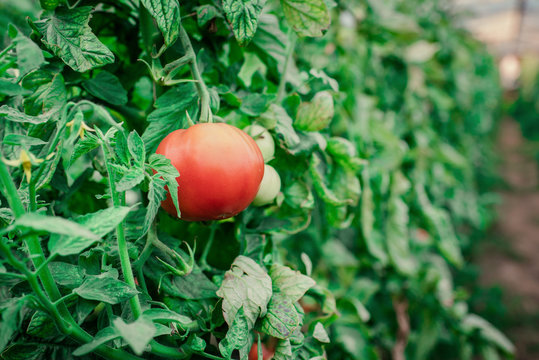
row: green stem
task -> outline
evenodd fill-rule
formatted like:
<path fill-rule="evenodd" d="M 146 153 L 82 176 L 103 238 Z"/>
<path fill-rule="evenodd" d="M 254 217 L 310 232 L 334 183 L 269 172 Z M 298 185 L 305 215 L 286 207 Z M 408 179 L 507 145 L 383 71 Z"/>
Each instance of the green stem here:
<path fill-rule="evenodd" d="M 129 257 L 128 249 L 124 231 L 123 222 L 116 227 L 117 242 L 118 244 L 118 249 L 122 271 L 126 283 L 134 289 L 136 289 L 136 285 Z M 108 174 L 108 179 L 111 196 L 114 206 L 117 207 L 121 205 L 120 197 L 118 193 L 115 189 L 115 184 L 113 176 L 114 174 L 111 164 L 108 160 L 109 154 L 106 144 L 103 144 L 105 162 Z M 137 319 L 142 313 L 139 297 L 135 294 L 129 301 L 135 319 Z"/>
<path fill-rule="evenodd" d="M 56 306 L 61 303 L 65 303 L 66 300 L 77 296 L 77 294 L 75 293 L 71 293 L 62 297 L 54 302 L 53 305 Z"/>
<path fill-rule="evenodd" d="M 154 340 L 150 341 L 151 353 L 156 355 L 170 359 L 185 359 L 190 355 L 178 349 L 166 346 L 161 344 Z"/>
<path fill-rule="evenodd" d="M 151 242 L 153 246 L 154 246 L 159 250 L 171 258 L 170 260 L 175 260 L 176 258 L 177 253 L 164 243 L 159 240 L 155 231 L 150 231 L 148 235 L 152 234 L 151 238 Z"/>
<path fill-rule="evenodd" d="M 0 59 L 2 59 L 7 53 L 9 51 L 15 47 L 15 43 L 12 42 L 12 43 L 8 45 L 5 49 L 0 52 Z"/>
<path fill-rule="evenodd" d="M 277 97 L 277 102 L 280 103 L 283 99 L 285 94 L 286 78 L 287 73 L 290 62 L 293 55 L 296 43 L 297 38 L 294 32 L 290 29 L 288 34 L 289 42 L 286 56 L 284 65 L 281 74 L 282 74 L 281 78 L 279 82 Z"/>
<path fill-rule="evenodd" d="M 43 307 L 46 309 L 53 318 L 59 330 L 64 334 L 69 336 L 81 344 L 89 343 L 93 338 L 80 327 L 72 318 L 68 319 L 60 313 L 57 306 L 54 305 L 43 291 L 37 280 L 37 277 L 26 268 L 25 264 L 18 260 L 11 252 L 9 248 L 4 242 L 0 241 L 0 253 L 2 253 L 10 265 L 24 274 L 27 281 Z M 143 360 L 122 350 L 115 349 L 102 345 L 95 349 L 95 352 L 102 357 L 109 360 Z"/>
<path fill-rule="evenodd" d="M 29 212 L 35 212 L 37 209 L 36 196 L 36 192 L 35 181 L 33 180 L 31 180 L 29 184 L 29 199 L 30 201 Z"/>
<path fill-rule="evenodd" d="M 200 98 L 200 118 L 199 118 L 201 122 L 212 122 L 212 115 L 210 105 L 210 98 L 208 90 L 199 70 L 196 55 L 193 49 L 191 42 L 187 33 L 184 28 L 180 24 L 180 30 L 179 37 L 187 56 L 193 58 L 190 62 L 190 69 L 194 80 L 196 80 L 195 84 L 197 89 L 198 94 Z"/>
<path fill-rule="evenodd" d="M 39 267 L 36 268 L 34 273 L 39 276 L 41 271 L 48 266 L 48 265 L 57 255 L 56 253 L 52 253 Z"/>
<path fill-rule="evenodd" d="M 48 267 L 41 268 L 41 265 L 46 262 L 44 254 L 38 237 L 34 235 L 25 238 L 25 243 L 30 255 L 30 257 L 36 269 L 41 269 L 39 276 L 39 278 L 51 300 L 55 301 L 61 297 L 61 295 L 50 271 Z M 0 160 L 0 180 L 5 190 L 5 195 L 12 210 L 16 218 L 17 218 L 25 214 L 25 209 L 18 195 L 17 190 L 9 172 L 4 163 Z M 67 319 L 73 319 L 67 308 L 64 304 L 60 304 L 59 309 L 62 315 Z"/>
<path fill-rule="evenodd" d="M 3 185 L 0 189 L 2 189 L 7 200 L 15 216 L 18 217 L 24 214 L 25 212 L 24 206 L 20 200 L 16 187 L 6 166 L 3 161 L 0 160 L 0 180 L 2 185 Z"/>
<path fill-rule="evenodd" d="M 200 266 L 202 270 L 209 270 L 209 266 L 207 263 L 207 257 L 212 246 L 215 237 L 215 233 L 218 226 L 218 223 L 214 221 L 210 226 L 210 235 L 199 260 L 199 266 Z"/>

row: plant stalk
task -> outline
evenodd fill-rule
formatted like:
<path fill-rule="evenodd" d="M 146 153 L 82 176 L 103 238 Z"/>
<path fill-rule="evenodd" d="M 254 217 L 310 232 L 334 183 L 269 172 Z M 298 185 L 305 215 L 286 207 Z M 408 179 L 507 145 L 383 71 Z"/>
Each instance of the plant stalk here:
<path fill-rule="evenodd" d="M 136 289 L 136 285 L 129 257 L 128 249 L 124 231 L 123 222 L 116 227 L 117 242 L 118 244 L 118 249 L 122 271 L 126 283 L 133 288 Z M 106 144 L 103 144 L 104 154 L 108 177 L 109 186 L 111 194 L 111 198 L 115 207 L 121 206 L 121 201 L 118 193 L 114 187 L 115 183 L 113 177 L 114 173 L 111 165 L 108 160 L 109 154 Z M 142 310 L 138 294 L 129 299 L 131 309 L 136 320 L 142 313 Z"/>
<path fill-rule="evenodd" d="M 197 89 L 198 94 L 200 98 L 200 118 L 199 118 L 201 122 L 212 122 L 212 115 L 210 105 L 210 96 L 207 88 L 203 80 L 200 72 L 198 67 L 197 58 L 188 35 L 184 28 L 180 24 L 180 30 L 179 37 L 183 47 L 186 53 L 185 55 L 191 58 L 190 65 L 190 69 L 194 80 L 196 80 L 195 85 Z"/>

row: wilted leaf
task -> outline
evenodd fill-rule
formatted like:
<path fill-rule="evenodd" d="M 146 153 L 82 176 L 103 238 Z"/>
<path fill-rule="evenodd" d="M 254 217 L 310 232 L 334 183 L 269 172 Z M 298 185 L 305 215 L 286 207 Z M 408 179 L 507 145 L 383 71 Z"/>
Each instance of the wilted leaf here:
<path fill-rule="evenodd" d="M 235 260 L 230 270 L 226 272 L 225 277 L 221 286 L 217 293 L 219 297 L 223 298 L 223 315 L 226 322 L 231 325 L 234 320 L 239 309 L 242 308 L 251 330 L 254 325 L 256 320 L 260 316 L 264 316 L 267 310 L 267 306 L 272 294 L 272 286 L 270 276 L 255 262 L 251 259 L 243 256 L 238 256 Z"/>

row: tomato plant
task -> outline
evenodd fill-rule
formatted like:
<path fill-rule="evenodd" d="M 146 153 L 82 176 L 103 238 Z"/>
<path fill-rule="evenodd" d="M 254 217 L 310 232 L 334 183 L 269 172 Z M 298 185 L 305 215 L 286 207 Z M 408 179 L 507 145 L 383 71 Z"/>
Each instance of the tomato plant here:
<path fill-rule="evenodd" d="M 490 138 L 495 129 L 500 92 L 493 60 L 482 45 L 456 26 L 444 0 L 295 0 L 267 1 L 161 0 L 23 1 L 7 0 L 0 3 L 0 295 L 0 355 L 6 359 L 69 359 L 77 357 L 131 360 L 142 359 L 248 359 L 255 337 L 272 338 L 273 359 L 383 359 L 393 357 L 416 359 L 459 359 L 511 357 L 514 350 L 510 341 L 471 307 L 471 290 L 458 282 L 467 265 L 467 252 L 493 220 L 492 196 L 485 187 L 494 167 Z M 248 206 L 260 189 L 256 206 Z"/>
<path fill-rule="evenodd" d="M 241 130 L 227 124 L 219 123 L 208 124 L 206 123 L 175 131 L 166 136 L 160 143 L 156 152 L 165 156 L 179 172 L 178 183 L 178 201 L 182 220 L 205 220 L 224 219 L 235 215 L 246 208 L 253 200 L 259 189 L 264 173 L 264 164 L 262 154 L 253 139 Z M 169 191 L 161 206 L 170 214 L 175 215 L 176 211 Z"/>

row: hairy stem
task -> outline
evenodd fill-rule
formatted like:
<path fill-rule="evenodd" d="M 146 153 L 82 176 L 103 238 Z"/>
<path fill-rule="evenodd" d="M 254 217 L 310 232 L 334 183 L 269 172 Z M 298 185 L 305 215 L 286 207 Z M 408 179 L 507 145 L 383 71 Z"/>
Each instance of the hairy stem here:
<path fill-rule="evenodd" d="M 116 231 L 119 256 L 124 279 L 128 285 L 135 289 L 136 289 L 136 284 L 135 282 L 128 251 L 127 242 L 125 236 L 123 222 L 116 227 Z M 114 175 L 114 171 L 108 159 L 109 157 L 109 151 L 106 144 L 103 144 L 105 162 L 108 174 L 108 181 L 111 194 L 111 198 L 115 207 L 121 206 L 121 200 L 119 195 L 115 188 Z M 134 318 L 137 319 L 142 313 L 139 297 L 135 294 L 129 301 Z"/>
<path fill-rule="evenodd" d="M 208 90 L 203 80 L 200 72 L 198 66 L 196 55 L 193 49 L 191 42 L 187 33 L 184 28 L 180 24 L 180 32 L 179 37 L 187 56 L 191 58 L 190 64 L 190 68 L 193 78 L 196 82 L 195 83 L 200 100 L 200 118 L 199 118 L 201 122 L 212 122 L 212 115 L 210 107 L 210 98 Z"/>
<path fill-rule="evenodd" d="M 36 195 L 36 188 L 34 180 L 31 180 L 29 184 L 29 197 L 30 203 L 29 210 L 30 212 L 34 212 L 37 210 Z"/>

